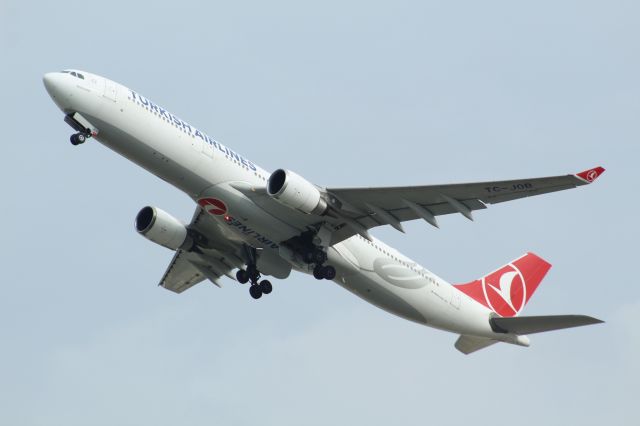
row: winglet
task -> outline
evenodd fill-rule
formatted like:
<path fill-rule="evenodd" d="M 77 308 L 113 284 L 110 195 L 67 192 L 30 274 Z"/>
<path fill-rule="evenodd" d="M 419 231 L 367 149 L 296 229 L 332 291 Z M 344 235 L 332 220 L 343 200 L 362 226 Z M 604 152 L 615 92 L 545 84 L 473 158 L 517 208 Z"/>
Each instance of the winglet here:
<path fill-rule="evenodd" d="M 602 167 L 598 166 L 598 167 L 593 168 L 576 174 L 575 176 L 580 179 L 586 183 L 591 183 L 597 179 L 606 170 Z"/>

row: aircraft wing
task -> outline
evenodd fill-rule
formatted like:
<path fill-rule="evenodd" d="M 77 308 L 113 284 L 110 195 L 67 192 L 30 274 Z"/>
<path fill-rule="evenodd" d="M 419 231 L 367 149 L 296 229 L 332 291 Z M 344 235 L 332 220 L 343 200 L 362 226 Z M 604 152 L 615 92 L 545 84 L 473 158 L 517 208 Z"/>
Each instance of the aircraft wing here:
<path fill-rule="evenodd" d="M 207 278 L 193 265 L 189 262 L 188 253 L 182 250 L 178 250 L 174 256 L 159 284 L 161 286 L 176 293 L 180 293 L 188 289 Z"/>
<path fill-rule="evenodd" d="M 207 241 L 202 241 L 198 250 L 192 251 L 178 250 L 172 260 L 158 285 L 179 294 L 206 279 L 221 288 L 220 278 L 225 275 L 233 279 L 232 270 L 243 265 L 241 250 L 242 246 L 226 239 L 216 223 L 202 209 L 198 207 L 188 228 L 205 237 Z"/>
<path fill-rule="evenodd" d="M 598 167 L 578 173 L 560 176 L 526 179 L 440 185 L 378 188 L 327 188 L 332 205 L 338 209 L 339 215 L 332 238 L 334 244 L 358 233 L 369 239 L 367 230 L 374 227 L 388 224 L 403 232 L 401 222 L 422 218 L 434 226 L 438 227 L 436 216 L 453 213 L 459 213 L 472 220 L 472 211 L 486 208 L 486 204 L 493 204 L 573 188 L 591 183 L 604 172 L 604 168 Z"/>
<path fill-rule="evenodd" d="M 205 259 L 197 253 L 178 250 L 175 255 L 161 280 L 159 285 L 176 293 L 180 293 L 188 289 L 206 279 L 208 279 L 217 286 L 221 288 L 220 278 L 225 275 L 232 277 L 230 273 L 234 267 L 227 264 L 223 258 L 217 259 L 215 263 L 208 259 Z"/>

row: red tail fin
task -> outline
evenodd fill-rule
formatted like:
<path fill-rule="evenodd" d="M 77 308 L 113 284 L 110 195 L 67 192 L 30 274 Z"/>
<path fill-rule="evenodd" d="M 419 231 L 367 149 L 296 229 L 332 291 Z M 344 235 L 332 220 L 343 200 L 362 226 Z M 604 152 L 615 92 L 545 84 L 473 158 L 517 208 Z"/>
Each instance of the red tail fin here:
<path fill-rule="evenodd" d="M 548 271 L 552 267 L 549 263 L 532 253 L 528 253 L 478 280 L 465 284 L 454 285 L 456 288 L 503 317 L 517 316 L 529 300 Z"/>

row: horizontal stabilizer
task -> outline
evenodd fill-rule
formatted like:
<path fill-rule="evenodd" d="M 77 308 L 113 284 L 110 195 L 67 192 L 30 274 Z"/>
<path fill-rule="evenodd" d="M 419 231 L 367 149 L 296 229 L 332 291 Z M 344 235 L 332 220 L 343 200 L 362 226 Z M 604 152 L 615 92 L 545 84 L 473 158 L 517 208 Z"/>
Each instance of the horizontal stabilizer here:
<path fill-rule="evenodd" d="M 468 355 L 469 354 L 484 348 L 499 342 L 485 337 L 481 337 L 466 335 L 461 335 L 457 340 L 455 344 L 455 348 L 461 352 Z"/>
<path fill-rule="evenodd" d="M 602 323 L 604 322 L 592 317 L 581 315 L 557 315 L 553 316 L 533 316 L 511 317 L 495 317 L 490 319 L 490 324 L 493 330 L 498 333 L 529 334 L 588 325 Z"/>

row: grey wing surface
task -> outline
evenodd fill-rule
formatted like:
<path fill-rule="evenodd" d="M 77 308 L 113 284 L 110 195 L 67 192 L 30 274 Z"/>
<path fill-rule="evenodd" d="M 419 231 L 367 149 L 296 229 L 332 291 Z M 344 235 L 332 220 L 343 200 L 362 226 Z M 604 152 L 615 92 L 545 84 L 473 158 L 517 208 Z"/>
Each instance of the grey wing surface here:
<path fill-rule="evenodd" d="M 198 250 L 187 251 L 179 249 L 174 256 L 159 284 L 161 286 L 176 293 L 180 293 L 207 279 L 221 288 L 221 276 L 227 276 L 234 279 L 231 273 L 233 269 L 241 267 L 244 263 L 242 259 L 242 246 L 225 238 L 218 226 L 203 210 L 198 207 L 188 228 L 195 231 L 206 239 L 198 243 Z"/>
<path fill-rule="evenodd" d="M 486 204 L 493 204 L 573 188 L 591 183 L 605 171 L 601 166 L 575 174 L 540 178 L 422 186 L 375 188 L 331 188 L 327 189 L 332 205 L 337 208 L 341 221 L 332 237 L 332 242 L 336 243 L 358 233 L 368 238 L 367 230 L 380 225 L 390 225 L 402 231 L 402 222 L 421 218 L 434 226 L 438 226 L 436 216 L 454 213 L 459 213 L 472 220 L 472 211 L 486 208 Z"/>

